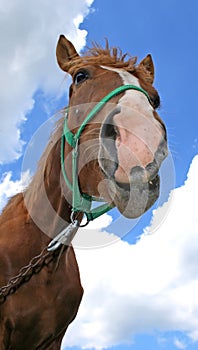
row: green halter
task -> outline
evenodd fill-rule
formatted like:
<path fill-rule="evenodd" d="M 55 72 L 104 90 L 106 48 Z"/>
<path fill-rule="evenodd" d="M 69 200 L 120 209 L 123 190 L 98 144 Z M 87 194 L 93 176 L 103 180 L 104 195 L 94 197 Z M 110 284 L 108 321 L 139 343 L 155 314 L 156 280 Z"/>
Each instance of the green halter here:
<path fill-rule="evenodd" d="M 99 102 L 92 109 L 84 120 L 79 128 L 75 134 L 70 131 L 68 127 L 68 112 L 69 108 L 66 109 L 66 113 L 61 141 L 61 167 L 64 179 L 67 185 L 72 192 L 72 208 L 71 221 L 74 222 L 74 217 L 76 213 L 82 212 L 86 215 L 87 219 L 87 223 L 92 220 L 93 220 L 102 215 L 114 207 L 107 203 L 99 206 L 93 209 L 91 207 L 92 201 L 102 201 L 97 198 L 80 192 L 78 178 L 78 146 L 81 134 L 86 126 L 89 122 L 103 107 L 110 99 L 119 94 L 127 90 L 136 90 L 142 92 L 148 99 L 151 104 L 151 99 L 149 95 L 145 90 L 140 87 L 133 85 L 124 85 L 115 89 L 108 94 Z M 64 156 L 65 142 L 66 142 L 73 148 L 72 155 L 72 183 L 70 182 L 66 173 L 65 166 L 65 160 Z"/>

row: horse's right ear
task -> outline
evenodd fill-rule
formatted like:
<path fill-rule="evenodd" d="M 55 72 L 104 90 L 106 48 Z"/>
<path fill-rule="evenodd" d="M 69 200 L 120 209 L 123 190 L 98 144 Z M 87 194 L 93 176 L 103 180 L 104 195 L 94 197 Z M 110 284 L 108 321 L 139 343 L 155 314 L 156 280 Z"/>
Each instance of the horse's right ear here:
<path fill-rule="evenodd" d="M 71 42 L 67 39 L 66 39 L 64 35 L 60 35 L 57 45 L 56 52 L 57 61 L 61 69 L 66 72 L 68 71 L 68 63 L 74 58 L 79 56 L 75 48 Z"/>

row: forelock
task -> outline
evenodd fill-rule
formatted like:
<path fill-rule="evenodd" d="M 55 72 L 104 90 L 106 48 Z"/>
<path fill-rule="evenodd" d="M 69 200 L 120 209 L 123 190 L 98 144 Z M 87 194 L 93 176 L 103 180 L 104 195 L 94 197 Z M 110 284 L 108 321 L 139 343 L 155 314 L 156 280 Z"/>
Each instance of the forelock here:
<path fill-rule="evenodd" d="M 87 65 L 105 65 L 116 68 L 123 68 L 131 72 L 135 71 L 135 66 L 137 59 L 136 57 L 131 57 L 128 53 L 124 54 L 122 52 L 118 47 L 109 48 L 108 40 L 106 42 L 106 46 L 107 47 L 103 48 L 97 44 L 94 44 L 92 48 L 90 48 L 80 56 L 74 58 L 70 61 L 65 64 L 65 67 L 71 75 L 78 69 L 82 68 Z"/>

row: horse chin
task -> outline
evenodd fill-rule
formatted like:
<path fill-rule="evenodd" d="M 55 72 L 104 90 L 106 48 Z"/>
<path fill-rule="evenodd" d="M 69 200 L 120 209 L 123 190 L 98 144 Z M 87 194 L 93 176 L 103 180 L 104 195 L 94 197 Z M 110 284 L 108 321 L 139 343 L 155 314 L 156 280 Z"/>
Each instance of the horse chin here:
<path fill-rule="evenodd" d="M 155 202 L 159 198 L 160 179 L 158 174 L 153 180 L 147 183 L 135 183 L 125 184 L 119 183 L 113 180 L 108 181 L 109 185 L 108 186 L 108 191 L 114 205 L 117 207 L 121 214 L 128 218 L 136 218 L 140 216 L 146 212 Z"/>

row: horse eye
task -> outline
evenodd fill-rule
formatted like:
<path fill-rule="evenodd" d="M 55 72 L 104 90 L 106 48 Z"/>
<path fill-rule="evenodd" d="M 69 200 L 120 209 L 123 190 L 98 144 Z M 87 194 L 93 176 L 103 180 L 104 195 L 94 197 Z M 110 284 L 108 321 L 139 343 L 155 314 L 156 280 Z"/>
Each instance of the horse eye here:
<path fill-rule="evenodd" d="M 77 85 L 78 85 L 88 79 L 89 77 L 88 73 L 85 71 L 79 71 L 79 73 L 78 71 L 74 77 L 74 84 Z"/>

